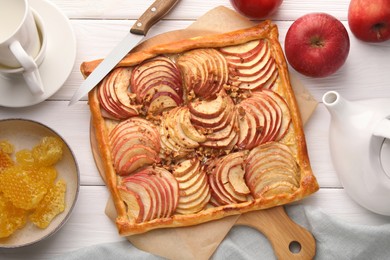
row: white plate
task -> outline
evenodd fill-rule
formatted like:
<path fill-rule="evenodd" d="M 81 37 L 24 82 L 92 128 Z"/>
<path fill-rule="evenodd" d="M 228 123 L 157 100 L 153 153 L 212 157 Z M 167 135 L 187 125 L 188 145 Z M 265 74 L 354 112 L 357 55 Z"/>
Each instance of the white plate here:
<path fill-rule="evenodd" d="M 29 149 L 38 144 L 41 139 L 46 136 L 56 136 L 62 139 L 65 144 L 63 151 L 63 157 L 55 166 L 58 172 L 57 179 L 65 179 L 67 186 L 65 200 L 66 205 L 65 210 L 54 218 L 47 228 L 41 229 L 33 225 L 29 220 L 23 228 L 18 230 L 8 238 L 0 238 L 0 248 L 15 248 L 29 245 L 47 238 L 57 232 L 67 221 L 73 209 L 78 197 L 80 182 L 79 169 L 74 154 L 63 138 L 50 128 L 40 123 L 25 119 L 6 119 L 0 121 L 0 140 L 6 140 L 14 145 L 15 151 L 19 151 L 23 149 Z"/>
<path fill-rule="evenodd" d="M 47 37 L 47 45 L 45 58 L 39 68 L 45 91 L 44 95 L 32 95 L 21 76 L 6 76 L 0 73 L 0 106 L 9 107 L 24 107 L 33 105 L 44 101 L 58 91 L 62 86 L 68 77 L 74 65 L 76 57 L 76 41 L 74 33 L 68 18 L 55 6 L 45 0 L 29 0 L 31 7 L 41 16 L 45 26 Z"/>

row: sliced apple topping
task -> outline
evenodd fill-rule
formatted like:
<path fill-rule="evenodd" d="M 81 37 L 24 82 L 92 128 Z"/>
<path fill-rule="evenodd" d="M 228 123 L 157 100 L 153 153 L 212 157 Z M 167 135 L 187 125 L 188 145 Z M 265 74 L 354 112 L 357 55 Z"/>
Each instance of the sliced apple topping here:
<path fill-rule="evenodd" d="M 119 175 L 127 175 L 147 165 L 151 165 L 159 162 L 160 160 L 159 156 L 160 146 L 160 137 L 157 128 L 147 120 L 135 117 L 121 122 L 114 127 L 109 134 L 110 143 L 113 159 L 115 169 Z"/>
<path fill-rule="evenodd" d="M 169 156 L 172 157 L 177 157 L 179 158 L 186 155 L 191 152 L 196 148 L 199 147 L 199 143 L 205 141 L 206 137 L 196 129 L 193 125 L 190 120 L 190 113 L 188 107 L 177 107 L 163 113 L 162 117 L 162 121 L 160 126 L 161 144 L 163 157 Z"/>
<path fill-rule="evenodd" d="M 237 145 L 239 149 L 250 149 L 263 143 L 271 141 L 280 141 L 288 131 L 291 121 L 291 117 L 288 106 L 282 97 L 272 90 L 253 91 L 252 95 L 237 105 L 239 111 L 242 111 L 239 115 L 240 130 L 239 139 Z"/>
<path fill-rule="evenodd" d="M 136 222 L 143 222 L 161 218 L 167 218 L 173 215 L 177 207 L 179 198 L 179 190 L 177 181 L 170 172 L 162 168 L 156 167 L 148 167 L 130 176 L 123 179 L 121 185 L 118 189 L 124 202 L 127 207 L 127 213 L 128 217 Z"/>
<path fill-rule="evenodd" d="M 271 89 L 278 78 L 278 69 L 272 54 L 271 49 L 267 40 L 259 40 L 246 43 L 240 45 L 221 48 L 220 51 L 225 57 L 228 64 L 229 72 L 229 82 L 234 85 L 236 85 L 243 90 L 251 90 L 251 91 L 263 89 Z"/>
<path fill-rule="evenodd" d="M 183 103 L 183 93 L 181 75 L 175 63 L 165 56 L 158 56 L 143 62 L 134 68 L 131 78 L 131 89 L 137 96 L 137 101 L 142 104 L 143 104 L 148 113 L 155 114 L 159 114 L 166 109 L 179 106 Z"/>
<path fill-rule="evenodd" d="M 120 195 L 126 206 L 128 218 L 134 220 L 134 222 L 137 221 L 141 221 L 143 217 L 144 213 L 144 207 L 140 197 L 138 194 L 119 185 L 118 190 L 118 191 Z"/>
<path fill-rule="evenodd" d="M 228 59 L 234 59 L 232 60 L 238 61 L 242 58 L 248 59 L 248 58 L 252 59 L 254 58 L 256 53 L 263 47 L 264 41 L 256 40 L 252 41 L 250 41 L 244 44 L 242 44 L 231 46 L 224 47 L 219 49 L 222 54 L 226 55 Z"/>
<path fill-rule="evenodd" d="M 101 83 L 98 90 L 98 96 L 103 116 L 114 120 L 105 120 L 107 127 L 113 165 L 118 176 L 118 192 L 124 204 L 130 222 L 141 223 L 181 215 L 196 214 L 208 207 L 221 207 L 279 195 L 294 194 L 300 187 L 301 171 L 292 148 L 282 143 L 291 126 L 292 118 L 289 107 L 282 95 L 278 94 L 279 71 L 270 42 L 266 39 L 261 39 L 234 46 L 219 48 L 201 48 L 170 56 L 160 55 L 142 62 L 132 68 L 115 68 Z"/>
<path fill-rule="evenodd" d="M 234 103 L 230 96 L 226 94 L 225 90 L 221 90 L 215 99 L 209 100 L 197 100 L 189 103 L 188 105 L 191 116 L 191 121 L 196 129 L 205 134 L 206 140 L 199 145 L 212 148 L 220 148 L 228 150 L 233 149 L 238 138 L 238 126 L 237 115 Z"/>
<path fill-rule="evenodd" d="M 228 103 L 232 103 L 231 99 L 228 96 L 225 91 L 221 90 L 218 94 L 215 99 L 209 100 L 198 100 L 191 102 L 188 103 L 188 106 L 192 115 L 197 116 L 203 118 L 214 118 L 219 115 L 223 113 L 225 108 L 228 104 Z"/>
<path fill-rule="evenodd" d="M 179 197 L 179 188 L 178 183 L 174 177 L 173 177 L 172 173 L 167 170 L 163 168 L 157 167 L 156 167 L 152 169 L 156 174 L 162 178 L 162 179 L 166 184 L 171 192 L 171 197 L 170 201 L 171 201 L 167 217 L 173 215 L 178 205 Z"/>
<path fill-rule="evenodd" d="M 246 169 L 245 180 L 254 198 L 269 197 L 274 195 L 287 193 L 290 194 L 295 192 L 300 187 L 300 171 L 297 163 L 288 146 L 277 142 L 270 142 L 256 147 L 250 151 L 245 161 L 246 164 L 245 169 Z"/>
<path fill-rule="evenodd" d="M 130 85 L 131 69 L 129 68 L 116 68 L 106 76 L 100 84 L 98 88 L 98 97 L 101 107 L 105 113 L 102 113 L 105 117 L 118 120 L 122 119 L 126 119 L 133 116 L 137 116 L 139 113 L 140 106 L 135 104 L 135 101 L 131 98 L 132 94 L 129 90 Z"/>
<path fill-rule="evenodd" d="M 277 141 L 281 140 L 286 134 L 291 124 L 292 118 L 291 120 L 290 110 L 284 98 L 275 92 L 270 90 L 263 90 L 263 93 L 267 94 L 270 97 L 277 103 L 280 108 L 282 112 L 282 120 L 280 128 L 278 133 L 273 140 Z"/>
<path fill-rule="evenodd" d="M 197 49 L 186 52 L 178 58 L 177 63 L 183 75 L 183 83 L 188 95 L 193 92 L 198 97 L 204 99 L 213 99 L 228 81 L 228 68 L 226 60 L 220 52 L 214 49 Z"/>
<path fill-rule="evenodd" d="M 227 124 L 221 129 L 217 131 L 209 133 L 206 135 L 207 141 L 201 143 L 202 146 L 217 149 L 222 149 L 228 151 L 230 151 L 234 149 L 237 143 L 239 136 L 239 131 L 237 118 L 237 114 L 235 110 L 234 109 L 231 113 L 232 115 L 231 120 L 227 122 Z"/>
<path fill-rule="evenodd" d="M 175 213 L 182 214 L 191 214 L 196 213 L 204 209 L 208 203 L 210 199 L 211 195 L 206 174 L 202 169 L 201 163 L 198 158 L 194 158 L 190 159 L 187 159 L 179 163 L 173 170 L 173 175 L 178 182 L 180 196 L 177 208 Z"/>
<path fill-rule="evenodd" d="M 246 151 L 239 151 L 241 152 L 232 153 L 214 160 L 208 167 L 207 171 L 209 175 L 209 181 L 214 205 L 226 205 L 243 202 L 247 201 L 251 199 L 249 195 L 250 191 L 246 184 L 244 177 L 245 174 L 244 159 Z"/>

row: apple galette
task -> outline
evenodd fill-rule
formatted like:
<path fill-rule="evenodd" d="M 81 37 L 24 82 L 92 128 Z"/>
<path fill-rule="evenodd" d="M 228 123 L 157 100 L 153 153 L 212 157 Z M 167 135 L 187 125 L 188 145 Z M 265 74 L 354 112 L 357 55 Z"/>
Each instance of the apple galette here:
<path fill-rule="evenodd" d="M 318 185 L 310 167 L 302 124 L 295 98 L 290 83 L 286 63 L 278 39 L 277 27 L 268 20 L 254 27 L 217 35 L 197 37 L 167 44 L 163 44 L 130 53 L 108 74 L 100 84 L 89 93 L 89 103 L 92 115 L 92 120 L 105 177 L 117 211 L 116 223 L 122 236 L 145 232 L 152 229 L 193 225 L 235 214 L 277 206 L 301 199 L 317 190 Z M 82 74 L 87 77 L 100 61 L 92 61 L 81 64 Z"/>

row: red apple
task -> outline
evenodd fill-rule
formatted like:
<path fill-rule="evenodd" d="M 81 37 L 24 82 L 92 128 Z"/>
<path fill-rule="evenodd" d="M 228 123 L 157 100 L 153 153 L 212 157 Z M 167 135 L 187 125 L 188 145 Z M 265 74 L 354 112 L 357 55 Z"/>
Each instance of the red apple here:
<path fill-rule="evenodd" d="M 350 47 L 350 43 L 348 34 L 343 24 L 337 18 L 325 13 L 311 13 L 301 17 L 294 22 L 289 29 L 286 35 L 285 42 L 285 52 L 287 60 L 294 69 L 307 76 L 316 77 L 323 77 L 328 76 L 336 72 L 345 62 L 348 56 Z"/>
<path fill-rule="evenodd" d="M 264 18 L 269 16 L 275 12 L 281 4 L 282 4 L 283 0 L 230 0 L 231 3 L 234 8 L 240 13 L 250 18 L 257 19 Z"/>
<path fill-rule="evenodd" d="M 348 20 L 349 26 L 352 32 L 358 39 L 369 42 L 381 42 L 390 39 L 390 0 L 351 0 L 349 7 L 348 14 Z"/>

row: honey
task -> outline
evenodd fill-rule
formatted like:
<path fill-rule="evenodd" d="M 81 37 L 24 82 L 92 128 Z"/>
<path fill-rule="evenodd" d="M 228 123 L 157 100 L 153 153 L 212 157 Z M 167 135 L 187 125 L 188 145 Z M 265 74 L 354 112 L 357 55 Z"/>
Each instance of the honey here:
<path fill-rule="evenodd" d="M 65 207 L 65 200 L 66 184 L 64 180 L 60 180 L 51 186 L 43 199 L 36 209 L 33 214 L 30 215 L 30 220 L 37 226 L 41 228 L 45 228 L 48 226 L 55 216 L 64 211 Z"/>
<path fill-rule="evenodd" d="M 9 236 L 18 229 L 22 228 L 26 224 L 27 220 L 27 211 L 20 209 L 16 207 L 10 202 L 0 193 L 0 238 L 7 237 Z"/>
<path fill-rule="evenodd" d="M 6 168 L 11 166 L 12 164 L 13 166 L 13 162 L 10 156 L 10 154 L 12 154 L 14 150 L 13 145 L 6 141 L 0 141 L 0 173 Z"/>
<path fill-rule="evenodd" d="M 13 145 L 6 141 L 0 141 L 0 238 L 7 237 L 17 230 L 21 228 L 27 223 L 28 219 L 35 225 L 40 228 L 46 228 L 57 215 L 64 211 L 65 205 L 66 182 L 63 179 L 56 181 L 58 173 L 54 165 L 60 161 L 63 155 L 63 142 L 59 138 L 53 137 L 43 137 L 40 142 L 31 149 L 23 149 L 16 152 L 14 150 Z M 15 161 L 11 158 L 14 151 L 15 153 Z"/>

